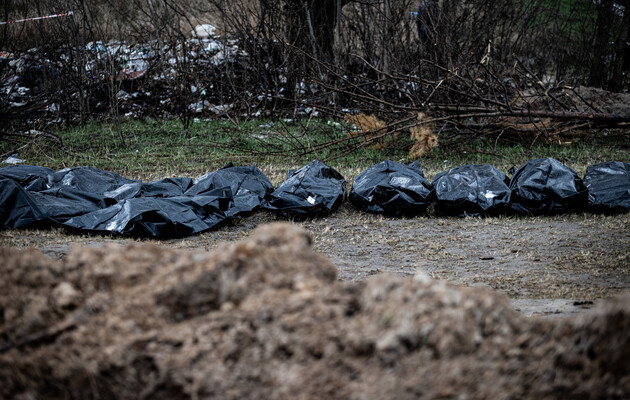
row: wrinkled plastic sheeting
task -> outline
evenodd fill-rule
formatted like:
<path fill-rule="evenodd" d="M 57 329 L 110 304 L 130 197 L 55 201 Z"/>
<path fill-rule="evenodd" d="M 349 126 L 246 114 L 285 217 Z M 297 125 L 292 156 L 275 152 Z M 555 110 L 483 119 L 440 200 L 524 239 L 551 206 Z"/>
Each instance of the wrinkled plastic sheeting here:
<path fill-rule="evenodd" d="M 236 218 L 245 216 L 259 208 L 265 200 L 269 199 L 271 194 L 275 190 L 269 179 L 254 165 L 238 167 L 229 166 L 207 174 L 196 179 L 193 186 L 184 193 L 187 195 L 201 195 L 217 188 L 229 187 L 234 197 L 234 203 L 227 212 L 227 216 L 231 218 Z"/>
<path fill-rule="evenodd" d="M 89 167 L 78 167 L 56 171 L 46 168 L 20 165 L 0 168 L 0 220 L 3 228 L 16 228 L 48 223 L 56 223 L 77 230 L 119 234 L 127 236 L 166 237 L 179 237 L 209 230 L 229 218 L 239 217 L 255 210 L 272 191 L 273 187 L 267 177 L 256 166 L 242 167 L 228 167 L 193 180 L 189 178 L 169 178 L 149 183 L 128 179 L 114 173 Z"/>
<path fill-rule="evenodd" d="M 48 180 L 49 175 L 54 174 L 54 170 L 49 168 L 37 166 L 23 165 L 13 165 L 1 168 L 0 169 L 0 177 L 13 180 L 26 190 L 33 191 L 39 191 L 47 188 Z"/>
<path fill-rule="evenodd" d="M 563 213 L 581 211 L 586 208 L 588 199 L 588 192 L 582 180 L 578 176 L 576 172 L 559 161 L 552 158 L 531 160 L 519 168 L 513 176 L 510 183 L 511 195 L 511 209 L 518 213 L 533 215 L 551 215 Z"/>
<path fill-rule="evenodd" d="M 106 208 L 72 218 L 63 224 L 68 227 L 83 230 L 106 233 L 110 232 L 127 236 L 170 237 L 178 237 L 190 235 L 206 231 L 216 226 L 227 218 L 225 212 L 229 207 L 232 200 L 232 195 L 229 188 L 222 188 L 203 196 L 157 197 L 139 197 L 127 199 Z"/>
<path fill-rule="evenodd" d="M 150 183 L 134 182 L 126 184 L 104 193 L 106 200 L 112 200 L 116 202 L 141 197 L 166 197 L 186 196 L 190 197 L 211 195 L 211 192 L 228 187 L 231 191 L 234 200 L 225 211 L 227 218 L 237 218 L 247 215 L 260 207 L 263 201 L 273 192 L 274 188 L 271 182 L 255 165 L 235 167 L 230 164 L 219 170 L 211 172 L 193 180 L 189 178 L 168 178 Z"/>
<path fill-rule="evenodd" d="M 112 204 L 133 198 L 146 197 L 166 198 L 171 197 L 181 196 L 192 186 L 193 180 L 190 178 L 184 178 L 178 177 L 176 178 L 167 178 L 150 183 L 136 182 L 127 183 L 117 188 L 107 191 L 103 194 L 108 204 Z"/>
<path fill-rule="evenodd" d="M 630 211 L 630 164 L 616 161 L 609 162 L 593 165 L 588 167 L 584 178 L 584 182 L 588 192 L 588 205 L 590 210 L 602 212 L 625 212 Z"/>
<path fill-rule="evenodd" d="M 431 201 L 432 185 L 426 178 L 421 167 L 417 161 L 408 166 L 394 161 L 386 160 L 367 169 L 355 178 L 349 197 L 350 201 L 358 208 L 365 211 L 377 213 L 383 213 L 396 216 L 413 216 L 425 211 Z"/>
<path fill-rule="evenodd" d="M 327 214 L 337 209 L 343 200 L 346 188 L 346 181 L 340 173 L 318 160 L 315 160 L 305 166 L 295 171 L 290 171 L 286 180 L 280 184 L 276 190 L 270 195 L 270 199 L 265 203 L 264 208 L 276 211 L 287 217 L 308 217 Z"/>
<path fill-rule="evenodd" d="M 46 219 L 29 194 L 19 183 L 14 180 L 8 178 L 0 177 L 0 227 L 18 228 L 35 225 L 37 223 Z"/>
<path fill-rule="evenodd" d="M 76 167 L 63 169 L 49 175 L 48 184 L 48 188 L 70 188 L 94 194 L 102 194 L 126 184 L 138 181 L 128 179 L 110 171 L 106 171 L 91 167 Z"/>
<path fill-rule="evenodd" d="M 52 169 L 41 167 L 24 165 L 7 167 L 0 169 L 0 176 L 8 177 L 21 185 L 26 192 L 22 194 L 28 196 L 32 210 L 31 214 L 37 216 L 37 220 L 29 222 L 29 218 L 23 219 L 3 218 L 14 222 L 3 224 L 7 228 L 15 228 L 27 226 L 34 222 L 62 223 L 75 216 L 99 210 L 107 206 L 103 195 L 105 191 L 132 181 L 112 172 L 104 171 L 90 167 L 78 167 L 64 169 L 56 172 Z"/>
<path fill-rule="evenodd" d="M 444 215 L 469 216 L 480 216 L 497 215 L 505 212 L 510 200 L 509 177 L 491 165 L 484 164 L 482 165 L 469 165 L 453 168 L 436 175 L 432 183 L 434 190 L 435 206 L 436 212 Z"/>

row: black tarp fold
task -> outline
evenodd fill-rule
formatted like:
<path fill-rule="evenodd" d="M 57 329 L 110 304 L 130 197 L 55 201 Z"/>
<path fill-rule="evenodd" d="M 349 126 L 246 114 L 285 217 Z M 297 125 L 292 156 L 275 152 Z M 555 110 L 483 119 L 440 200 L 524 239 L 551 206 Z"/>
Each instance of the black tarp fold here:
<path fill-rule="evenodd" d="M 470 216 L 484 216 L 497 215 L 505 212 L 510 200 L 509 178 L 502 172 L 490 165 L 469 165 L 453 168 L 435 176 L 433 183 L 436 212 L 443 215 Z"/>
<path fill-rule="evenodd" d="M 511 197 L 511 209 L 517 213 L 533 215 L 551 215 L 570 212 L 579 212 L 586 208 L 588 197 L 588 192 L 582 180 L 578 176 L 576 172 L 559 161 L 552 158 L 530 160 L 517 170 L 510 181 Z"/>
<path fill-rule="evenodd" d="M 432 191 L 432 185 L 425 177 L 422 169 L 417 161 L 408 166 L 394 161 L 386 160 L 367 169 L 355 178 L 350 192 L 349 199 L 360 210 L 377 213 L 382 213 L 395 216 L 412 216 L 424 212 L 431 202 L 430 196 Z"/>
<path fill-rule="evenodd" d="M 56 171 L 46 168 L 30 166 L 11 166 L 0 169 L 0 220 L 3 228 L 16 228 L 57 223 L 76 230 L 118 234 L 128 236 L 159 237 L 178 237 L 202 232 L 212 228 L 229 218 L 238 218 L 257 209 L 273 190 L 273 186 L 266 176 L 255 166 L 241 167 L 230 166 L 207 174 L 195 180 L 188 178 L 170 178 L 148 183 L 128 179 L 114 173 L 89 167 L 77 167 Z"/>
<path fill-rule="evenodd" d="M 338 208 L 344 198 L 346 187 L 346 181 L 340 173 L 318 160 L 315 160 L 305 166 L 295 171 L 290 171 L 286 180 L 280 184 L 276 190 L 271 194 L 269 200 L 265 202 L 264 208 L 278 212 L 287 217 L 309 217 L 327 214 Z"/>
<path fill-rule="evenodd" d="M 234 197 L 234 205 L 226 212 L 228 217 L 232 218 L 245 216 L 260 207 L 264 200 L 270 199 L 270 195 L 274 191 L 274 187 L 267 177 L 254 165 L 238 167 L 231 166 L 231 164 L 226 167 L 216 171 L 207 174 L 194 180 L 193 184 L 184 194 L 188 196 L 202 195 L 217 188 L 229 187 Z"/>
<path fill-rule="evenodd" d="M 589 210 L 597 212 L 625 212 L 630 211 L 630 164 L 612 161 L 594 165 L 588 167 L 584 178 L 584 182 L 588 192 L 588 202 Z"/>

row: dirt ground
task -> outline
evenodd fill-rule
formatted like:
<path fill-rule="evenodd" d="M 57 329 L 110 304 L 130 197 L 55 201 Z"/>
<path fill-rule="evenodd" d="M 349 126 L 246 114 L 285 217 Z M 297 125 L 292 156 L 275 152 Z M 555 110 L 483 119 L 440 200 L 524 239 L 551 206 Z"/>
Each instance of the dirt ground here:
<path fill-rule="evenodd" d="M 314 249 L 328 257 L 338 270 L 338 280 L 357 281 L 382 272 L 391 272 L 403 276 L 412 276 L 418 272 L 459 285 L 489 287 L 505 294 L 511 299 L 515 308 L 527 315 L 564 316 L 584 311 L 601 299 L 609 298 L 630 289 L 630 214 L 612 215 L 577 214 L 552 217 L 474 218 L 453 218 L 419 217 L 408 219 L 389 218 L 357 211 L 345 202 L 336 213 L 324 218 L 296 222 L 314 236 Z M 247 238 L 256 227 L 265 223 L 279 220 L 274 214 L 259 212 L 240 221 L 200 235 L 180 239 L 156 241 L 113 238 L 102 236 L 73 235 L 61 229 L 0 231 L 0 245 L 22 248 L 33 247 L 56 259 L 63 258 L 72 244 L 96 246 L 112 242 L 127 244 L 138 242 L 151 242 L 160 246 L 180 249 L 213 250 L 222 242 L 232 242 Z"/>
<path fill-rule="evenodd" d="M 570 286 L 569 292 L 584 296 L 611 296 L 628 286 L 620 257 L 628 254 L 627 218 L 577 216 L 561 219 L 475 220 L 430 219 L 396 220 L 367 217 L 357 224 L 354 211 L 343 210 L 332 217 L 298 224 L 262 224 L 252 233 L 257 217 L 219 231 L 190 239 L 155 243 L 123 243 L 85 237 L 91 246 L 71 246 L 43 238 L 37 244 L 57 259 L 31 249 L 18 249 L 20 243 L 34 240 L 35 232 L 4 232 L 16 246 L 0 248 L 0 311 L 0 398 L 23 399 L 207 399 L 382 399 L 555 399 L 560 398 L 621 399 L 630 397 L 630 295 L 600 301 L 590 310 L 568 318 L 530 318 L 514 310 L 507 296 L 485 287 L 468 287 L 432 279 L 429 274 L 451 276 L 453 281 L 477 284 L 508 286 L 524 297 L 555 292 L 533 290 L 538 281 Z M 582 266 L 591 262 L 584 248 L 615 262 Z M 219 244 L 216 237 L 247 237 L 242 241 Z M 207 247 L 214 252 L 178 250 L 169 247 Z M 350 252 L 370 267 L 351 266 Z M 581 268 L 559 279 L 571 266 Z M 376 247 L 372 261 L 366 247 Z M 334 262 L 348 263 L 338 271 Z M 533 274 L 518 274 L 531 267 Z M 623 238 L 610 239 L 613 232 Z M 333 254 L 332 261 L 321 252 Z"/>

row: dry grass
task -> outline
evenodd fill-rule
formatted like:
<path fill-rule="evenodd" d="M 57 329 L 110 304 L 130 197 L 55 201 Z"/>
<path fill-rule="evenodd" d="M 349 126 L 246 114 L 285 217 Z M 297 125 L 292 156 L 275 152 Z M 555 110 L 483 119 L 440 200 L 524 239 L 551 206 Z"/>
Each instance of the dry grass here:
<path fill-rule="evenodd" d="M 409 152 L 409 159 L 417 159 L 427 154 L 432 152 L 434 148 L 438 145 L 438 141 L 437 136 L 432 132 L 433 124 L 422 123 L 426 118 L 425 113 L 418 113 L 417 118 L 419 124 L 410 128 L 411 139 L 415 141 L 415 142 Z"/>

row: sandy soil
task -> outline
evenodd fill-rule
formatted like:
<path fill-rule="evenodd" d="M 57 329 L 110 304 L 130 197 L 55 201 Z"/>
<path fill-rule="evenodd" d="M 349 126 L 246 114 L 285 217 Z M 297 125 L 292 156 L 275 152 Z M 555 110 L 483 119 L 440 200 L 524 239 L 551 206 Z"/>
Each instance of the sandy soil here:
<path fill-rule="evenodd" d="M 314 250 L 326 255 L 339 270 L 338 279 L 345 281 L 357 281 L 382 272 L 391 272 L 403 276 L 412 276 L 418 272 L 459 285 L 489 287 L 504 293 L 513 301 L 514 307 L 529 315 L 564 316 L 585 310 L 601 299 L 609 298 L 630 288 L 630 214 L 611 216 L 586 214 L 533 218 L 526 217 L 502 218 L 450 218 L 420 217 L 409 219 L 390 218 L 359 212 L 345 202 L 336 213 L 324 218 L 296 222 L 314 236 Z M 36 230 L 0 231 L 0 244 L 19 248 L 33 247 L 57 259 L 64 257 L 71 244 L 82 244 L 96 246 L 112 242 L 130 244 L 140 240 L 74 235 L 62 230 Z M 240 221 L 200 235 L 176 240 L 147 241 L 163 247 L 212 250 L 225 241 L 230 242 L 247 238 L 254 228 L 266 222 L 279 220 L 274 214 L 260 212 Z"/>

